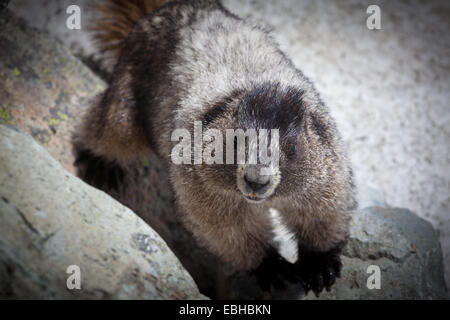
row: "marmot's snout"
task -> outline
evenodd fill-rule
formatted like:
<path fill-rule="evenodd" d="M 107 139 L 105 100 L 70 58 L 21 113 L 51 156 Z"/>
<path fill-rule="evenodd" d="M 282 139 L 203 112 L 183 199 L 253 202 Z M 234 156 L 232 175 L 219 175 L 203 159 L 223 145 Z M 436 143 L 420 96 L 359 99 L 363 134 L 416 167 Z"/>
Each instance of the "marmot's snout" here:
<path fill-rule="evenodd" d="M 270 197 L 273 193 L 279 182 L 279 171 L 265 166 L 257 165 L 245 165 L 238 168 L 237 180 L 238 188 L 249 202 L 256 203 L 261 202 Z"/>

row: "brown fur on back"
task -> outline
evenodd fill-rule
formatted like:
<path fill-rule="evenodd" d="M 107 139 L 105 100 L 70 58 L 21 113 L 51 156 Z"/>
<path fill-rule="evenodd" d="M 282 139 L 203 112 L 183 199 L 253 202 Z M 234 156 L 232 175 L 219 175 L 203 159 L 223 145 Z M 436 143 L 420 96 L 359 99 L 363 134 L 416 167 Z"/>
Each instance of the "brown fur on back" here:
<path fill-rule="evenodd" d="M 119 56 L 125 40 L 139 19 L 157 9 L 167 2 L 166 0 L 105 0 L 91 5 L 92 8 L 98 15 L 89 27 L 94 38 L 98 44 L 101 51 L 105 54 L 105 58 L 111 58 L 116 61 Z"/>

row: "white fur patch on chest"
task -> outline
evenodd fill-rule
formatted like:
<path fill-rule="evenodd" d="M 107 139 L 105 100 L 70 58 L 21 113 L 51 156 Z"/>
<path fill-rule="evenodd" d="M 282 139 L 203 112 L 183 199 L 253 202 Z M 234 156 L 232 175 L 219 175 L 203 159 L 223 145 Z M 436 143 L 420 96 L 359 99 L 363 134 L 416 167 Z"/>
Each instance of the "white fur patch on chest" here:
<path fill-rule="evenodd" d="M 279 211 L 273 208 L 269 208 L 269 214 L 272 222 L 273 230 L 275 235 L 272 241 L 276 244 L 279 254 L 290 263 L 295 263 L 298 259 L 298 248 L 296 240 L 294 235 L 283 222 Z"/>

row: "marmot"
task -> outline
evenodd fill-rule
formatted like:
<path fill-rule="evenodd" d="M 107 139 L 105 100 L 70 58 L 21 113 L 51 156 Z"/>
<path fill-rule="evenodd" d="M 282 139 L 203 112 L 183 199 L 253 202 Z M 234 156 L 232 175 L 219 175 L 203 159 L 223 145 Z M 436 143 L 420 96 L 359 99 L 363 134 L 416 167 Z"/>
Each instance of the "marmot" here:
<path fill-rule="evenodd" d="M 120 163 L 154 151 L 168 164 L 177 202 L 186 226 L 200 243 L 223 260 L 238 269 L 255 272 L 264 291 L 281 284 L 283 280 L 302 281 L 307 290 L 312 289 L 316 295 L 333 284 L 341 269 L 340 253 L 348 238 L 349 211 L 356 206 L 351 167 L 334 121 L 312 83 L 280 50 L 268 31 L 231 13 L 217 0 L 168 1 L 148 0 L 142 1 L 110 0 L 101 2 L 97 7 L 101 15 L 96 24 L 94 34 L 106 52 L 110 52 L 115 59 L 108 88 L 89 109 L 73 139 L 77 165 L 87 181 L 96 185 L 94 161 Z M 175 143 L 170 138 L 175 129 L 184 128 L 193 133 L 195 122 L 201 122 L 205 130 L 213 128 L 223 132 L 227 129 L 279 129 L 279 163 L 277 169 L 264 174 L 259 170 L 265 166 L 258 164 L 173 164 L 170 156 Z M 279 255 L 270 223 L 269 208 L 276 208 L 287 226 L 295 236 L 298 247 L 298 258 L 296 263 L 288 262 Z"/>

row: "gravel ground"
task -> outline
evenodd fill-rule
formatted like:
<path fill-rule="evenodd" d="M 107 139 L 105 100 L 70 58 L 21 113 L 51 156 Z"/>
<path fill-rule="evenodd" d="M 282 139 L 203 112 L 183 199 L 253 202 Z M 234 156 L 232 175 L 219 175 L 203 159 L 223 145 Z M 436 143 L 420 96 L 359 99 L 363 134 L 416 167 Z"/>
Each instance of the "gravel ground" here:
<path fill-rule="evenodd" d="M 450 157 L 449 153 L 450 135 L 450 1 L 345 1 L 289 0 L 265 1 L 223 0 L 225 6 L 238 15 L 248 17 L 270 28 L 281 47 L 301 70 L 314 81 L 324 100 L 330 107 L 349 146 L 362 199 L 384 198 L 389 206 L 402 207 L 410 209 L 431 222 L 439 231 L 445 259 L 447 284 L 450 284 Z M 13 0 L 10 7 L 38 28 L 48 30 L 76 52 L 84 55 L 96 52 L 85 30 L 68 30 L 65 26 L 65 8 L 70 4 L 79 4 L 82 9 L 82 28 L 90 16 L 83 6 L 88 0 L 46 0 L 39 1 Z M 366 9 L 372 3 L 381 7 L 381 30 L 369 30 L 366 26 Z"/>

